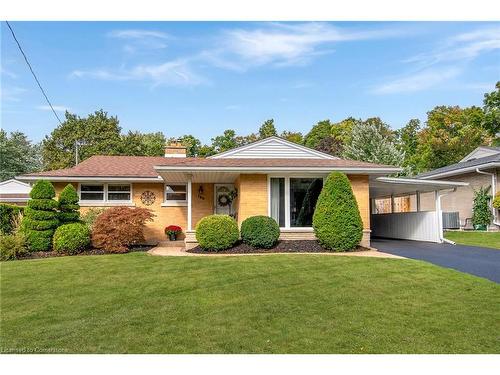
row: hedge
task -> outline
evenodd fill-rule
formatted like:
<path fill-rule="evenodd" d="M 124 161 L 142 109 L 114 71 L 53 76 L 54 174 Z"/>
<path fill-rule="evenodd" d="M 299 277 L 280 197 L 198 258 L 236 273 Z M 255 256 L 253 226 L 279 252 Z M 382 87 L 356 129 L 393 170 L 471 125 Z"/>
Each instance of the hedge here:
<path fill-rule="evenodd" d="M 55 232 L 53 238 L 53 247 L 55 251 L 72 255 L 79 253 L 86 249 L 90 244 L 90 230 L 86 224 L 82 223 L 67 223 L 69 224 L 64 224 L 58 227 Z"/>
<path fill-rule="evenodd" d="M 253 216 L 243 220 L 241 227 L 241 237 L 242 241 L 256 248 L 271 248 L 278 242 L 280 231 L 278 224 L 273 218 L 266 216 Z"/>
<path fill-rule="evenodd" d="M 34 185 L 30 193 L 31 198 L 28 202 L 28 206 L 21 225 L 29 250 L 34 251 L 47 251 L 51 249 L 52 237 L 55 229 L 59 223 L 55 209 L 56 209 L 59 203 L 54 200 L 55 192 L 53 185 L 49 181 L 39 180 Z"/>
<path fill-rule="evenodd" d="M 13 221 L 18 214 L 23 214 L 23 207 L 1 203 L 0 204 L 0 233 L 7 234 L 11 234 L 13 230 Z"/>
<path fill-rule="evenodd" d="M 234 218 L 233 218 L 228 215 L 211 215 L 203 218 L 199 221 L 196 227 L 196 238 L 201 248 L 211 251 L 217 251 L 226 249 L 231 247 L 239 240 L 239 233 L 238 226 Z"/>
<path fill-rule="evenodd" d="M 338 172 L 332 172 L 327 178 L 318 199 L 313 217 L 313 226 L 315 234 L 320 244 L 325 248 L 336 251 L 346 251 L 354 249 L 361 242 L 363 231 L 363 225 L 357 203 L 352 191 L 349 180 L 345 174 Z"/>

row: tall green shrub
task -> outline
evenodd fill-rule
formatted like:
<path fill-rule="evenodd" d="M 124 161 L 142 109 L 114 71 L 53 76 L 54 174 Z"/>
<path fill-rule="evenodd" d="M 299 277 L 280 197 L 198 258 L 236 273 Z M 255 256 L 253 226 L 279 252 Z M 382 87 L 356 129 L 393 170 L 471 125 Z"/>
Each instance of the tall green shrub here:
<path fill-rule="evenodd" d="M 489 194 L 490 186 L 486 187 L 482 187 L 476 191 L 474 193 L 472 222 L 474 226 L 487 226 L 491 224 L 492 218 L 492 213 L 489 206 L 489 202 L 492 196 Z"/>
<path fill-rule="evenodd" d="M 78 193 L 72 184 L 68 184 L 62 191 L 59 196 L 58 202 L 59 204 L 59 211 L 58 218 L 62 224 L 80 222 L 80 213 L 79 211 L 80 207 L 78 203 L 79 201 Z"/>
<path fill-rule="evenodd" d="M 34 185 L 30 193 L 30 199 L 23 218 L 21 226 L 26 239 L 27 245 L 30 251 L 47 251 L 51 249 L 52 237 L 59 223 L 56 210 L 58 206 L 58 202 L 54 200 L 55 192 L 53 185 L 49 181 L 43 180 L 39 180 Z"/>
<path fill-rule="evenodd" d="M 345 174 L 338 172 L 332 172 L 326 180 L 318 199 L 313 217 L 313 226 L 316 237 L 322 246 L 328 249 L 336 251 L 347 251 L 356 247 L 360 242 L 362 238 L 363 225 L 357 203 L 352 191 L 349 180 Z"/>
<path fill-rule="evenodd" d="M 5 234 L 11 234 L 13 230 L 13 222 L 19 215 L 23 213 L 23 207 L 1 203 L 0 204 L 0 233 Z"/>

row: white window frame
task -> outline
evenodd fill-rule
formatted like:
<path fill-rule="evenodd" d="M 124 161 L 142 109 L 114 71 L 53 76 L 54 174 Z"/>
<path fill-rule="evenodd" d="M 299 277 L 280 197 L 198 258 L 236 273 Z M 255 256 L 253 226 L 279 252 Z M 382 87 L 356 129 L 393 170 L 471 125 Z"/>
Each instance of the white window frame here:
<path fill-rule="evenodd" d="M 164 188 L 163 201 L 162 206 L 187 206 L 188 204 L 188 183 L 166 183 L 164 184 Z M 184 185 L 185 187 L 185 191 L 183 192 L 176 192 L 179 193 L 185 193 L 187 199 L 183 200 L 167 200 L 167 186 L 171 186 L 169 185 Z"/>
<path fill-rule="evenodd" d="M 104 204 L 105 205 L 128 205 L 132 204 L 133 194 L 133 184 L 125 182 L 121 183 L 122 182 L 111 182 L 109 183 L 105 182 L 101 183 L 91 182 L 82 182 L 78 184 L 78 193 L 80 204 L 84 206 Z M 129 185 L 130 189 L 130 200 L 108 200 L 108 185 Z M 82 191 L 81 190 L 81 185 L 103 186 L 103 200 L 82 200 L 81 195 Z"/>
<path fill-rule="evenodd" d="M 284 189 L 285 197 L 284 201 L 285 209 L 285 226 L 280 228 L 281 230 L 290 231 L 304 231 L 308 232 L 313 230 L 312 226 L 308 227 L 292 227 L 290 219 L 290 178 L 315 178 L 313 179 L 321 178 L 324 185 L 326 177 L 325 175 L 311 174 L 313 175 L 298 175 L 292 174 L 288 175 L 278 174 L 269 174 L 267 183 L 268 205 L 268 216 L 271 216 L 271 178 L 284 178 Z"/>

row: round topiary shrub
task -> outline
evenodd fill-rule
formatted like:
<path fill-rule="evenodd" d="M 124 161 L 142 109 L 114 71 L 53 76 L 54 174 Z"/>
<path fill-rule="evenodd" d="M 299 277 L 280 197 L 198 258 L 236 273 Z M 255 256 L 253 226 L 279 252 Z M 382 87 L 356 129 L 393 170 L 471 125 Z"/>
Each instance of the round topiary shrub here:
<path fill-rule="evenodd" d="M 54 250 L 60 253 L 65 253 L 71 255 L 80 253 L 90 245 L 90 231 L 87 225 L 83 223 L 70 223 L 68 224 L 64 224 L 58 227 L 55 232 L 53 238 L 53 246 Z"/>
<path fill-rule="evenodd" d="M 266 216 L 253 216 L 243 220 L 241 227 L 241 237 L 243 242 L 257 248 L 271 248 L 278 242 L 280 231 L 278 224 L 273 218 Z"/>
<path fill-rule="evenodd" d="M 217 251 L 226 249 L 231 247 L 239 240 L 239 232 L 237 223 L 233 218 L 227 215 L 211 215 L 201 219 L 198 223 L 196 229 L 196 238 L 201 248 L 211 251 Z"/>
<path fill-rule="evenodd" d="M 57 217 L 56 209 L 59 204 L 54 200 L 55 192 L 53 185 L 48 181 L 44 180 L 39 180 L 34 185 L 30 193 L 31 199 L 28 201 L 24 216 L 21 224 L 21 228 L 26 240 L 27 245 L 30 251 L 47 251 L 51 249 L 52 238 L 55 229 L 59 224 Z"/>
<path fill-rule="evenodd" d="M 313 217 L 313 226 L 315 234 L 320 244 L 325 248 L 336 251 L 346 251 L 354 249 L 360 242 L 362 238 L 363 225 L 357 203 L 352 191 L 349 180 L 345 174 L 338 172 L 332 172 L 326 180 L 318 199 Z"/>
<path fill-rule="evenodd" d="M 78 203 L 79 199 L 78 193 L 72 184 L 68 184 L 62 191 L 59 196 L 58 202 L 59 204 L 59 211 L 58 217 L 61 223 L 68 223 L 79 222 L 80 218 L 80 214 L 79 211 L 80 207 Z"/>

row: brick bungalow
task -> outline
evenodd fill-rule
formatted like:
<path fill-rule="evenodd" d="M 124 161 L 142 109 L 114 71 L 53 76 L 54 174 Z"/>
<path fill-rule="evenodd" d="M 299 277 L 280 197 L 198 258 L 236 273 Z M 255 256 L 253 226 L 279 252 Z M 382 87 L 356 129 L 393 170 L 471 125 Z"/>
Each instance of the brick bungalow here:
<path fill-rule="evenodd" d="M 362 245 L 370 246 L 370 194 L 388 194 L 387 187 L 394 186 L 394 179 L 378 180 L 401 170 L 392 166 L 342 159 L 275 137 L 274 136 L 206 158 L 186 157 L 186 148 L 176 142 L 166 147 L 165 157 L 117 156 L 93 156 L 72 168 L 29 174 L 17 177 L 20 181 L 32 182 L 41 178 L 49 180 L 54 184 L 57 194 L 70 182 L 79 192 L 82 213 L 90 208 L 121 206 L 150 208 L 156 216 L 153 222 L 148 224 L 145 235 L 148 241 L 155 242 L 165 239 L 164 226 L 174 224 L 183 227 L 185 243 L 188 248 L 196 246 L 195 233 L 196 223 L 205 216 L 213 214 L 228 214 L 234 216 L 240 225 L 244 219 L 254 215 L 267 215 L 273 217 L 280 225 L 282 239 L 315 239 L 311 224 L 314 207 L 325 177 L 332 171 L 342 171 L 348 176 L 359 207 L 364 226 Z M 442 183 L 438 184 L 417 182 L 420 189 L 437 190 L 451 187 Z M 414 190 L 413 181 L 407 179 L 397 183 L 398 192 L 402 188 Z"/>

